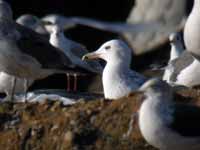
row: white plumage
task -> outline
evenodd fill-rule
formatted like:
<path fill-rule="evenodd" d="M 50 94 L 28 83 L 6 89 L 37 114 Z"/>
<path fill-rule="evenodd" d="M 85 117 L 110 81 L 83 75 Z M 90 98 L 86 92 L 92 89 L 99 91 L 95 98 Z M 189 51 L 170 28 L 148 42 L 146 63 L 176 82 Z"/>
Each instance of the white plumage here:
<path fill-rule="evenodd" d="M 169 39 L 171 47 L 170 56 L 170 58 L 168 62 L 168 66 L 165 69 L 164 75 L 163 76 L 163 80 L 169 83 L 171 83 L 171 80 L 170 79 L 172 75 L 174 70 L 172 64 L 171 66 L 171 62 L 179 57 L 180 57 L 180 56 L 185 49 L 184 49 L 180 34 L 176 33 L 172 33 L 171 35 L 170 33 Z"/>
<path fill-rule="evenodd" d="M 194 3 L 193 8 L 186 22 L 184 30 L 184 40 L 186 47 L 187 50 L 197 55 L 198 56 L 200 56 L 200 33 L 200 15 L 200 0 L 194 0 Z"/>
<path fill-rule="evenodd" d="M 139 127 L 143 136 L 148 143 L 161 150 L 200 150 L 200 142 L 199 144 L 200 136 L 199 132 L 200 130 L 199 124 L 200 114 L 200 108 L 195 106 L 179 104 L 176 104 L 173 99 L 173 91 L 171 87 L 166 83 L 158 79 L 153 79 L 146 82 L 140 89 L 140 91 L 143 91 L 145 95 L 145 98 L 140 108 L 139 113 Z"/>

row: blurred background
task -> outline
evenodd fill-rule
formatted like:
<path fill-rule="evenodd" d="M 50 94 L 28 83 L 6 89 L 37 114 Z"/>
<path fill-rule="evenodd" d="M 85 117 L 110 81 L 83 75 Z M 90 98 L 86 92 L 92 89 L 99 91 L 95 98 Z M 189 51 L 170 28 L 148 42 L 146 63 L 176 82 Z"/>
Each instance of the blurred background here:
<path fill-rule="evenodd" d="M 92 28 L 84 26 L 78 26 L 66 32 L 66 36 L 71 39 L 81 43 L 87 47 L 89 51 L 94 51 L 103 43 L 114 38 L 123 38 L 134 49 L 133 54 L 136 54 L 133 59 L 132 67 L 137 71 L 144 72 L 152 64 L 167 62 L 169 55 L 169 44 L 167 38 L 169 33 L 177 30 L 181 31 L 179 27 L 183 18 L 187 16 L 191 9 L 194 1 L 178 0 L 119 0 L 83 0 L 85 1 L 77 0 L 34 0 L 30 1 L 24 0 L 8 0 L 11 5 L 14 12 L 14 18 L 16 18 L 23 14 L 33 14 L 39 17 L 42 17 L 48 14 L 60 14 L 67 17 L 78 16 L 91 18 L 106 21 L 113 22 L 144 23 L 142 22 L 157 21 L 163 24 L 166 30 L 162 31 L 158 29 L 147 33 L 124 33 L 118 34 L 107 31 L 102 31 Z M 66 88 L 67 81 L 65 75 L 54 75 L 41 81 L 38 81 L 33 85 L 32 89 L 43 88 Z M 101 76 L 92 76 L 90 77 L 80 77 L 78 80 L 78 89 L 81 91 L 102 91 L 101 82 Z M 167 27 L 170 23 L 170 28 Z"/>
<path fill-rule="evenodd" d="M 11 2 L 12 7 L 14 11 L 14 17 L 16 18 L 21 15 L 25 13 L 29 13 L 37 15 L 39 17 L 43 17 L 44 15 L 51 14 L 60 14 L 62 15 L 71 17 L 72 16 L 78 16 L 92 18 L 107 21 L 120 21 L 125 22 L 134 4 L 134 0 L 113 0 L 109 1 L 105 0 L 83 0 L 85 1 L 77 0 L 36 0 L 32 1 L 22 0 L 10 0 Z M 82 27 L 77 27 L 67 33 L 67 36 L 86 45 L 90 49 L 96 48 L 102 43 L 106 41 L 115 37 L 117 36 L 110 33 L 108 33 L 102 32 L 98 30 L 94 30 L 94 29 L 81 26 Z"/>

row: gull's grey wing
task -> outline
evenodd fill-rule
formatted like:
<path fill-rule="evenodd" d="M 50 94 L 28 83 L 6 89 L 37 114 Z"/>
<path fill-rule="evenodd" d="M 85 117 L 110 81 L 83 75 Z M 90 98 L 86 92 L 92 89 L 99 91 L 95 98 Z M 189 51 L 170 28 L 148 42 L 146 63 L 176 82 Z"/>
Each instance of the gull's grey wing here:
<path fill-rule="evenodd" d="M 172 115 L 174 116 L 173 122 L 168 126 L 171 129 L 175 131 L 181 135 L 191 137 L 189 136 L 195 137 L 199 136 L 200 138 L 200 107 L 188 105 L 182 104 L 175 104 L 175 109 Z"/>
<path fill-rule="evenodd" d="M 82 56 L 85 55 L 87 52 L 88 54 L 88 52 L 85 46 L 76 42 L 75 42 L 71 40 L 69 40 L 71 44 L 71 51 L 73 55 L 74 53 L 74 55 L 79 57 L 80 58 L 84 57 Z"/>
<path fill-rule="evenodd" d="M 177 78 L 177 77 L 182 70 L 191 64 L 194 60 L 193 56 L 187 51 L 184 51 L 181 56 L 171 61 L 169 65 L 168 64 L 169 69 L 172 69 L 173 71 L 171 78 L 170 76 L 170 81 L 176 82 Z"/>
<path fill-rule="evenodd" d="M 20 51 L 31 56 L 37 60 L 42 66 L 43 68 L 60 69 L 63 67 L 69 67 L 74 66 L 71 63 L 70 59 L 66 57 L 64 53 L 58 50 L 54 47 L 50 45 L 47 39 L 43 37 L 39 34 L 23 26 L 16 23 L 14 24 L 16 29 L 20 34 L 20 38 L 18 39 L 17 39 L 16 43 Z"/>
<path fill-rule="evenodd" d="M 123 77 L 126 79 L 123 81 L 126 81 L 128 85 L 131 85 L 136 86 L 134 85 L 141 86 L 143 84 L 144 84 L 145 81 L 147 81 L 147 78 L 143 76 L 143 75 L 136 72 L 132 70 L 130 71 L 125 74 L 127 76 Z"/>
<path fill-rule="evenodd" d="M 93 19 L 86 18 L 82 17 L 72 17 L 70 21 L 76 24 L 82 25 L 98 29 L 111 32 L 118 33 L 124 33 L 128 32 L 128 33 L 132 32 L 137 33 L 143 31 L 148 31 L 156 29 L 162 26 L 156 22 L 149 23 L 131 24 L 120 22 L 110 23 L 112 22 L 101 21 Z"/>

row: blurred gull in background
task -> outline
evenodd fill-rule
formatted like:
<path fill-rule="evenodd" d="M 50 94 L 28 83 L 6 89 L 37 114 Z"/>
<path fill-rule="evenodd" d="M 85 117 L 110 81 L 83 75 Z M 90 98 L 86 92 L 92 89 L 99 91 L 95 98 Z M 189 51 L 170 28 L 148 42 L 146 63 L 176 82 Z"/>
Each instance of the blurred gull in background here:
<path fill-rule="evenodd" d="M 104 93 L 105 98 L 112 99 L 117 99 L 127 95 L 138 88 L 139 87 L 146 81 L 146 78 L 142 75 L 130 69 L 131 58 L 132 54 L 132 50 L 128 47 L 126 43 L 121 40 L 112 40 L 103 44 L 97 51 L 89 53 L 83 56 L 83 59 L 87 60 L 88 59 L 93 59 L 100 58 L 106 61 L 107 63 L 103 71 L 103 76 L 102 78 Z"/>
<path fill-rule="evenodd" d="M 182 36 L 178 33 L 171 33 L 169 37 L 170 45 L 171 45 L 170 58 L 168 62 L 168 66 L 165 69 L 164 75 L 163 76 L 163 80 L 168 81 L 166 82 L 170 83 L 170 79 L 173 73 L 173 66 L 171 66 L 171 61 L 179 57 L 180 57 L 180 56 L 183 52 L 186 49 L 184 49 L 181 37 Z"/>
<path fill-rule="evenodd" d="M 171 45 L 170 58 L 169 62 L 179 57 L 185 49 L 184 50 L 183 42 L 181 36 L 181 34 L 179 33 L 171 33 L 169 37 L 169 40 Z"/>
<path fill-rule="evenodd" d="M 168 79 L 170 83 L 174 83 L 179 85 L 183 85 L 189 87 L 200 85 L 200 77 L 199 79 L 200 73 L 200 46 L 200 35 L 198 34 L 200 31 L 199 27 L 200 23 L 200 0 L 194 0 L 194 3 L 193 8 L 186 22 L 184 29 L 184 40 L 186 47 L 186 52 L 185 52 L 179 57 L 171 61 L 170 65 L 168 66 L 172 73 L 170 79 Z"/>
<path fill-rule="evenodd" d="M 50 39 L 51 40 L 49 40 L 52 45 L 56 47 L 67 55 L 66 56 L 71 59 L 72 63 L 81 67 L 82 67 L 87 70 L 96 73 L 101 73 L 103 69 L 99 63 L 98 62 L 98 61 L 85 62 L 81 60 L 84 54 L 88 53 L 88 52 L 85 46 L 74 41 L 70 40 L 66 37 L 65 36 L 63 31 L 62 28 L 59 27 L 54 24 L 50 24 L 52 25 L 47 25 L 50 30 L 51 27 Z"/>
<path fill-rule="evenodd" d="M 187 51 L 184 51 L 181 56 L 171 61 L 167 68 L 170 73 L 170 75 L 167 81 L 168 82 L 173 85 L 183 85 L 188 87 L 192 87 L 195 86 L 200 85 L 200 77 L 199 79 L 200 73 L 200 64 L 199 60 L 196 59 L 192 54 Z"/>
<path fill-rule="evenodd" d="M 39 33 L 45 33 L 45 30 L 39 22 L 39 18 L 38 18 L 35 16 L 29 14 L 25 14 L 16 19 L 16 22 L 29 28 Z M 12 79 L 15 77 L 4 72 L 0 72 L 0 92 L 2 93 L 6 93 L 6 94 L 8 97 L 5 99 L 10 99 L 9 97 L 12 93 Z M 31 85 L 32 85 L 34 81 L 32 80 L 28 80 L 20 78 L 16 78 L 15 84 L 14 93 L 20 93 L 24 92 L 25 93 Z M 47 32 L 46 33 L 47 35 Z"/>
<path fill-rule="evenodd" d="M 53 22 L 48 21 L 48 22 L 43 21 L 44 26 L 47 28 L 50 33 L 50 38 L 49 42 L 55 47 L 62 51 L 71 61 L 74 65 L 84 69 L 88 72 L 86 73 L 96 73 L 101 74 L 103 70 L 103 69 L 99 62 L 97 61 L 86 62 L 81 60 L 84 54 L 88 53 L 86 47 L 74 41 L 70 40 L 66 37 L 65 37 L 63 29 Z M 77 89 L 77 75 L 75 75 L 74 90 L 75 92 Z M 68 81 L 70 81 L 69 78 Z M 68 90 L 70 90 L 69 88 Z"/>
<path fill-rule="evenodd" d="M 163 79 L 167 81 L 168 83 L 172 84 L 183 85 L 189 87 L 197 86 L 200 85 L 200 77 L 199 79 L 200 73 L 200 67 L 199 54 L 200 44 L 198 48 L 198 46 L 200 37 L 197 33 L 198 33 L 198 29 L 200 31 L 196 25 L 197 23 L 198 25 L 198 18 L 199 18 L 199 24 L 200 22 L 200 18 L 197 12 L 200 10 L 196 8 L 198 7 L 199 9 L 200 4 L 200 0 L 195 0 L 194 3 L 193 9 L 186 23 L 184 30 L 184 39 L 186 46 L 186 51 L 184 52 L 178 57 L 172 60 L 171 60 L 166 69 Z M 172 50 L 179 52 L 179 53 L 184 50 L 180 40 L 176 40 L 176 43 L 172 42 L 171 47 L 172 45 Z"/>
<path fill-rule="evenodd" d="M 13 19 L 12 11 L 8 3 L 4 2 L 5 1 L 0 1 L 0 34 L 1 38 L 0 43 L 0 70 L 9 74 L 20 78 L 24 78 L 32 80 L 41 79 L 55 73 L 69 73 L 74 67 L 70 60 L 66 57 L 64 53 L 51 46 L 48 41 L 35 32 L 16 23 Z M 12 81 L 12 91 L 11 98 L 12 100 L 16 80 L 15 77 Z M 41 55 L 41 52 L 44 52 L 44 55 Z"/>
<path fill-rule="evenodd" d="M 173 89 L 165 82 L 158 79 L 151 79 L 144 84 L 140 89 L 140 91 L 143 91 L 145 95 L 145 98 L 140 108 L 139 113 L 139 127 L 142 134 L 146 141 L 153 146 L 159 149 L 164 150 L 200 150 L 200 108 L 196 106 L 191 105 L 179 104 L 174 102 L 174 98 Z"/>

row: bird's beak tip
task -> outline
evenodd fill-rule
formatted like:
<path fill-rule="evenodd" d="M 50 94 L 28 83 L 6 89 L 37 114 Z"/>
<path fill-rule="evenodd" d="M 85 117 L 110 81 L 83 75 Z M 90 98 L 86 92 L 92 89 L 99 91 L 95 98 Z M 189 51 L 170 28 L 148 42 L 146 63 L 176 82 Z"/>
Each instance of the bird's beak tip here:
<path fill-rule="evenodd" d="M 82 60 L 90 60 L 99 58 L 99 54 L 98 54 L 94 52 L 86 54 L 82 57 Z"/>
<path fill-rule="evenodd" d="M 88 60 L 87 54 L 86 56 L 85 54 L 82 58 L 83 62 L 85 60 Z"/>

